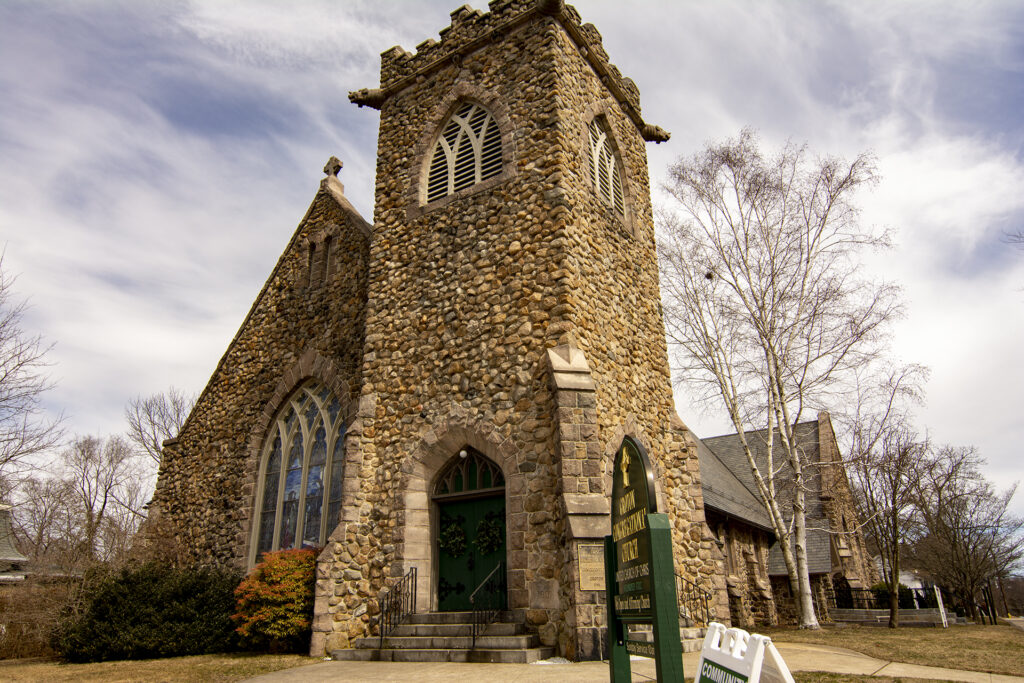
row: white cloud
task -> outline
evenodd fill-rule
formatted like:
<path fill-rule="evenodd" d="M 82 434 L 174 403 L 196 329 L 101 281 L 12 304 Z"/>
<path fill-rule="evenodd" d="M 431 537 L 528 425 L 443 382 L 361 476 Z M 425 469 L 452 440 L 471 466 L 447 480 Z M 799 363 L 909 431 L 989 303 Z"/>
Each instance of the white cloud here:
<path fill-rule="evenodd" d="M 3 3 L 0 15 L 0 230 L 7 247 L 5 266 L 22 274 L 17 287 L 34 301 L 30 321 L 58 344 L 54 354 L 60 383 L 50 402 L 68 411 L 75 431 L 120 430 L 122 405 L 129 396 L 176 385 L 194 391 L 204 384 L 312 197 L 325 159 L 334 153 L 346 161 L 342 176 L 351 199 L 368 218 L 372 215 L 377 114 L 348 104 L 347 91 L 377 85 L 379 53 L 398 43 L 409 50 L 444 27 L 458 3 L 313 0 L 286 4 L 269 0 L 145 5 L 112 1 L 80 4 Z M 1024 209 L 1020 80 L 1022 12 L 1006 3 L 692 2 L 645 2 L 625 10 L 619 0 L 578 0 L 582 18 L 599 26 L 612 60 L 641 87 L 645 118 L 673 132 L 671 143 L 649 147 L 652 183 L 656 189 L 670 160 L 753 124 L 769 145 L 806 139 L 814 151 L 847 155 L 874 149 L 884 180 L 864 202 L 865 219 L 898 227 L 899 248 L 876 264 L 906 287 L 911 317 L 897 331 L 896 349 L 908 360 L 923 360 L 933 367 L 930 401 L 921 419 L 952 441 L 979 444 L 996 472 L 1017 474 L 1024 384 L 1013 353 L 1023 340 L 1024 254 L 1012 256 L 997 242 L 1001 230 L 1018 229 Z M 702 434 L 718 433 L 725 424 L 683 408 L 683 419 Z"/>

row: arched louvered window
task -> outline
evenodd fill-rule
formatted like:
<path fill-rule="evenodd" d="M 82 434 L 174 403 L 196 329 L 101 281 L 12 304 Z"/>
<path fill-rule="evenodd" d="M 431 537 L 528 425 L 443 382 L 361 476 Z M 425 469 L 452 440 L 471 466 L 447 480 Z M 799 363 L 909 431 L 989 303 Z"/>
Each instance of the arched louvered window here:
<path fill-rule="evenodd" d="M 589 153 L 590 178 L 594 190 L 604 203 L 613 208 L 616 213 L 621 216 L 625 216 L 623 189 L 618 160 L 611 145 L 609 136 L 603 125 L 595 118 L 591 123 L 589 129 L 590 148 Z"/>
<path fill-rule="evenodd" d="M 489 112 L 481 106 L 472 102 L 464 102 L 449 119 L 443 128 L 433 150 L 427 177 L 426 201 L 432 202 L 500 174 L 502 169 L 501 135 L 497 124 Z"/>
<path fill-rule="evenodd" d="M 272 550 L 322 546 L 338 521 L 340 512 L 345 428 L 340 403 L 327 388 L 315 380 L 310 380 L 297 390 L 281 407 L 273 423 L 264 448 L 260 469 L 259 492 L 254 519 L 258 520 L 253 560 L 258 561 L 261 553 Z"/>

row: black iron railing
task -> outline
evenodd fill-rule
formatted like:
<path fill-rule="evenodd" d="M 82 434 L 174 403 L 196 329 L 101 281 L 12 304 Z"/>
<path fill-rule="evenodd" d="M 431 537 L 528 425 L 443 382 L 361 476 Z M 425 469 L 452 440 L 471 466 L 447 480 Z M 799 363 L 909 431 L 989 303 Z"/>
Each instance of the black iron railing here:
<path fill-rule="evenodd" d="M 496 566 L 473 592 L 469 599 L 473 609 L 472 638 L 471 649 L 475 649 L 476 640 L 497 617 L 504 608 L 506 600 L 506 582 L 503 561 Z"/>
<path fill-rule="evenodd" d="M 889 597 L 887 589 L 855 588 L 839 585 L 828 595 L 830 607 L 842 609 L 889 609 Z M 937 601 L 933 589 L 923 589 L 900 587 L 898 602 L 900 610 L 937 608 Z"/>
<path fill-rule="evenodd" d="M 707 626 L 710 622 L 710 606 L 712 602 L 712 594 L 684 577 L 676 575 L 680 615 L 683 619 L 687 620 L 694 626 Z"/>
<path fill-rule="evenodd" d="M 409 615 L 416 612 L 416 583 L 417 571 L 416 567 L 412 567 L 404 577 L 391 587 L 383 589 L 379 601 L 381 611 L 379 619 L 380 629 L 380 647 L 383 648 L 384 638 Z"/>

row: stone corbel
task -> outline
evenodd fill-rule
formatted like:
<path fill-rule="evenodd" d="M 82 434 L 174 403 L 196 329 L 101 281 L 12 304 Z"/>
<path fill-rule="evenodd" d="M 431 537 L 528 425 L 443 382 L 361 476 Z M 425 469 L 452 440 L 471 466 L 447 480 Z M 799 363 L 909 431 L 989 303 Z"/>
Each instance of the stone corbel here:
<path fill-rule="evenodd" d="M 602 494 L 569 494 L 563 496 L 570 534 L 573 539 L 600 539 L 611 533 L 610 499 Z"/>

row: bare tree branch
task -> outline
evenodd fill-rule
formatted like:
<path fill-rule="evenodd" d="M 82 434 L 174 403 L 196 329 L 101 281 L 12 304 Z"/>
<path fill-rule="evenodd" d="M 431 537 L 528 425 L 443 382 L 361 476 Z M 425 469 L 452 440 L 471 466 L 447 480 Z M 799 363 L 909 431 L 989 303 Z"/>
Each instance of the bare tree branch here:
<path fill-rule="evenodd" d="M 172 387 L 167 392 L 154 394 L 144 398 L 140 396 L 133 398 L 125 408 L 125 416 L 129 426 L 128 437 L 140 452 L 147 454 L 158 466 L 160 462 L 163 442 L 178 435 L 195 402 L 195 396 L 186 394 Z"/>
<path fill-rule="evenodd" d="M 28 457 L 51 448 L 59 442 L 61 435 L 59 427 L 60 419 L 48 419 L 41 403 L 42 396 L 52 385 L 46 373 L 48 365 L 44 359 L 50 347 L 44 344 L 40 336 L 30 334 L 22 327 L 27 304 L 14 298 L 12 290 L 14 278 L 3 272 L 3 257 L 0 253 L 0 476 L 8 474 Z"/>

